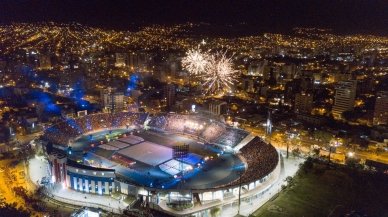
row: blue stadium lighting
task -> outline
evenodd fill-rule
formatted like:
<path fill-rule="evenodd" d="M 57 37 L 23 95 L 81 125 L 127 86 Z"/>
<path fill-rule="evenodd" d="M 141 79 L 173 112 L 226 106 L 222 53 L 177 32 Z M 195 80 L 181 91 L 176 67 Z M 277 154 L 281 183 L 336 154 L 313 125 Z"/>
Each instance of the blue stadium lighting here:
<path fill-rule="evenodd" d="M 137 88 L 137 84 L 139 79 L 138 75 L 134 74 L 132 74 L 129 78 L 128 84 L 126 90 L 126 95 L 130 95 L 130 91 L 133 90 L 135 90 Z"/>
<path fill-rule="evenodd" d="M 243 164 L 238 164 L 240 165 L 235 165 L 232 169 L 232 170 L 237 171 L 244 171 L 245 167 L 245 165 Z"/>
<path fill-rule="evenodd" d="M 71 155 L 72 153 L 72 147 L 70 145 L 68 148 L 68 154 Z"/>
<path fill-rule="evenodd" d="M 59 106 L 56 105 L 53 101 L 52 96 L 47 93 L 39 91 L 32 91 L 31 96 L 32 94 L 32 98 L 35 98 L 38 102 L 40 104 L 43 106 L 44 112 L 56 114 L 60 114 L 61 110 Z"/>
<path fill-rule="evenodd" d="M 88 101 L 83 99 L 85 95 L 85 89 L 83 83 L 83 81 L 77 81 L 73 86 L 71 89 L 70 96 L 71 97 L 75 100 L 74 101 L 79 108 L 84 109 L 90 109 L 91 106 L 89 102 Z"/>
<path fill-rule="evenodd" d="M 81 109 L 90 109 L 91 107 L 90 101 L 89 103 L 88 101 L 81 99 L 75 99 L 77 106 Z"/>

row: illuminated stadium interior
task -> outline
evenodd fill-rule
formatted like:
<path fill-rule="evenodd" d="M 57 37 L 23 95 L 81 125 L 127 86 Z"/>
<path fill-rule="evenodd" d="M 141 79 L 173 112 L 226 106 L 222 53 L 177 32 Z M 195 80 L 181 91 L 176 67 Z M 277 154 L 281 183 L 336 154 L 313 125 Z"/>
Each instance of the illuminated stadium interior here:
<path fill-rule="evenodd" d="M 141 113 L 134 113 L 123 112 L 112 114 L 93 114 L 74 119 L 63 120 L 47 129 L 43 137 L 48 143 L 48 149 L 65 152 L 68 158 L 81 164 L 97 168 L 113 169 L 117 180 L 137 186 L 158 189 L 183 189 L 194 190 L 223 188 L 244 183 L 248 183 L 262 178 L 273 171 L 278 164 L 278 154 L 272 146 L 263 142 L 260 138 L 249 135 L 246 131 L 228 126 L 221 122 L 194 115 L 162 114 L 152 115 Z M 189 152 L 186 158 L 173 158 L 173 146 L 189 144 Z"/>

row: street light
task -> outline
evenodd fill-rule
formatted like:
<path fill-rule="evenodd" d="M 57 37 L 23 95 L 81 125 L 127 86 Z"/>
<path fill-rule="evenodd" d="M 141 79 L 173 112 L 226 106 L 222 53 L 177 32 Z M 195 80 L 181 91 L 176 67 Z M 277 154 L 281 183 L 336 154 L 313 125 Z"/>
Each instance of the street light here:
<path fill-rule="evenodd" d="M 242 181 L 241 183 L 242 179 L 241 181 L 243 171 L 239 171 L 239 190 L 238 194 L 239 192 L 238 197 L 238 215 L 240 215 L 241 199 L 241 191 Z"/>
<path fill-rule="evenodd" d="M 352 157 L 350 158 L 354 157 L 354 152 L 348 152 L 348 157 Z"/>

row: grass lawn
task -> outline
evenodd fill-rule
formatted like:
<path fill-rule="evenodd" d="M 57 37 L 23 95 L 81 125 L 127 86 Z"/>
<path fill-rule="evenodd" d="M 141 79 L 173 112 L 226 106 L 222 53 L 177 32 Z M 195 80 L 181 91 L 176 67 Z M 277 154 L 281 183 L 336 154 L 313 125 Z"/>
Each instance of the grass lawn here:
<path fill-rule="evenodd" d="M 323 216 L 343 216 L 354 211 L 371 216 L 381 217 L 388 216 L 388 175 L 376 174 L 369 172 L 334 166 L 330 167 L 325 164 L 315 162 L 311 167 L 305 170 L 301 169 L 297 176 L 293 178 L 292 184 L 279 194 L 279 196 L 270 201 L 254 213 L 253 216 L 261 217 L 274 216 L 293 216 L 291 217 L 306 216 L 316 217 Z"/>

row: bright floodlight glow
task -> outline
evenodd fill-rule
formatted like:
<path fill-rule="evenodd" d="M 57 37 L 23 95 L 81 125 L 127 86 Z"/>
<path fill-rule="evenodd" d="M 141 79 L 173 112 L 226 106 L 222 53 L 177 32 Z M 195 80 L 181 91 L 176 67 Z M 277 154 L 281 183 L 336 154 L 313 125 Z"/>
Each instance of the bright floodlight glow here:
<path fill-rule="evenodd" d="M 186 56 L 182 59 L 182 64 L 183 68 L 187 70 L 190 74 L 195 75 L 197 75 L 205 72 L 206 69 L 208 64 L 209 56 L 206 52 L 202 52 L 199 47 L 195 49 L 191 49 L 186 52 Z"/>

